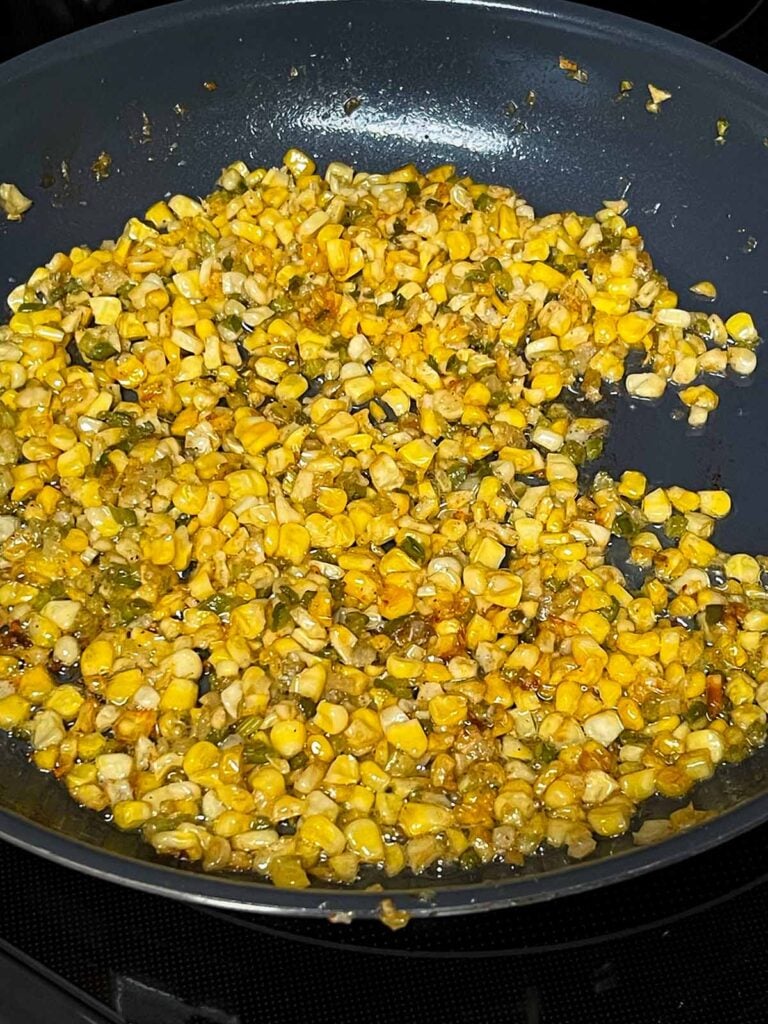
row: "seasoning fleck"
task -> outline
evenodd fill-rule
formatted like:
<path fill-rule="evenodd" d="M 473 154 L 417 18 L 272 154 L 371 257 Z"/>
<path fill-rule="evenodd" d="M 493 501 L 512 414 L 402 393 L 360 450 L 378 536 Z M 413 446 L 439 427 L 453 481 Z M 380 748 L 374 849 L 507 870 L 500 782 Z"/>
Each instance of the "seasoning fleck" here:
<path fill-rule="evenodd" d="M 289 79 L 296 79 L 299 75 L 299 69 L 295 66 L 291 66 L 289 70 Z"/>
<path fill-rule="evenodd" d="M 362 100 L 357 96 L 350 96 L 343 104 L 343 110 L 345 115 L 349 116 L 361 106 Z"/>
<path fill-rule="evenodd" d="M 531 107 L 536 103 L 537 99 L 537 95 L 534 90 L 530 90 L 527 94 L 525 100 L 526 104 Z"/>
<path fill-rule="evenodd" d="M 203 82 L 203 86 L 206 90 L 211 92 L 217 90 L 218 86 L 216 82 L 211 80 L 207 80 Z"/>

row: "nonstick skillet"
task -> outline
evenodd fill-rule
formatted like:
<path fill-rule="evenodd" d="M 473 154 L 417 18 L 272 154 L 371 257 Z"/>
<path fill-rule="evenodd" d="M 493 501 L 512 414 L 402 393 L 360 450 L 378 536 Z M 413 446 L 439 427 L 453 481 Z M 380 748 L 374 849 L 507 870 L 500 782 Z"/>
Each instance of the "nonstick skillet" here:
<path fill-rule="evenodd" d="M 480 179 L 512 184 L 539 210 L 594 210 L 602 200 L 623 196 L 665 275 L 680 292 L 700 279 L 716 278 L 722 309 L 750 309 L 759 326 L 768 320 L 768 77 L 722 54 L 662 30 L 569 3 L 510 3 L 367 0 L 209 2 L 189 0 L 93 28 L 39 48 L 0 67 L 0 179 L 17 182 L 36 203 L 22 223 L 0 226 L 0 281 L 9 287 L 56 250 L 115 236 L 125 219 L 167 192 L 205 193 L 223 166 L 240 157 L 254 165 L 276 163 L 289 144 L 303 147 L 322 163 L 337 158 L 367 169 L 449 161 Z M 548 899 L 612 882 L 687 858 L 768 819 L 768 747 L 741 764 L 723 768 L 695 791 L 695 805 L 718 811 L 714 820 L 650 848 L 633 848 L 631 838 L 601 841 L 595 854 L 578 865 L 551 849 L 515 871 L 493 864 L 473 874 L 377 880 L 384 890 L 318 888 L 292 892 L 242 878 L 209 875 L 158 860 L 148 846 L 73 803 L 64 789 L 29 765 L 19 744 L 3 735 L 0 744 L 0 836 L 85 872 L 146 890 L 218 906 L 280 914 L 374 916 L 384 896 L 414 915 L 452 914 Z M 720 408 L 703 435 L 692 435 L 671 419 L 672 401 L 653 408 L 618 401 L 608 445 L 607 468 L 639 467 L 654 480 L 698 488 L 718 483 L 733 494 L 735 511 L 717 535 L 724 550 L 768 551 L 765 503 L 768 492 L 768 380 L 761 366 L 748 388 L 722 384 Z M 656 117 L 645 110 L 648 82 L 672 93 Z M 587 82 L 573 81 L 558 65 L 563 55 L 588 71 Z M 91 166 L 103 151 L 113 159 L 111 176 L 98 182 Z M 716 144 L 717 121 L 729 122 L 726 144 Z M 643 810 L 654 817 L 672 806 L 655 803 Z M 623 80 L 635 83 L 628 97 L 617 99 Z"/>

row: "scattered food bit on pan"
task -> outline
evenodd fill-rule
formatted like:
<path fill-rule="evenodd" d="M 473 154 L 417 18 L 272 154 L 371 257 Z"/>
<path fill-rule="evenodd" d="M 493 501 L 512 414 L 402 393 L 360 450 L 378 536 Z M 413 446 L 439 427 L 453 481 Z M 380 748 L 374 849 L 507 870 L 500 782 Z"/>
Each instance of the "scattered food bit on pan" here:
<path fill-rule="evenodd" d="M 653 114 L 657 114 L 662 103 L 670 99 L 673 94 L 652 84 L 649 82 L 647 87 L 651 98 L 646 103 L 646 110 Z"/>
<path fill-rule="evenodd" d="M 369 175 L 335 161 L 321 175 L 309 155 L 291 148 L 278 169 L 229 165 L 208 198 L 174 195 L 129 221 L 114 242 L 58 253 L 11 292 L 0 367 L 0 727 L 26 739 L 36 767 L 55 775 L 78 803 L 142 834 L 158 853 L 201 863 L 203 869 L 249 872 L 291 888 L 454 866 L 468 872 L 494 859 L 514 868 L 546 844 L 585 858 L 600 838 L 626 834 L 641 803 L 655 794 L 682 800 L 721 764 L 739 761 L 765 741 L 768 705 L 768 617 L 763 558 L 719 551 L 711 538 L 732 504 L 726 491 L 653 484 L 640 471 L 594 472 L 609 425 L 598 399 L 623 381 L 630 396 L 654 399 L 673 386 L 698 426 L 718 403 L 704 376 L 754 372 L 758 331 L 746 311 L 726 317 L 683 311 L 619 198 L 589 216 L 569 212 L 541 217 L 511 188 L 472 181 L 450 165 Z M 394 927 L 407 918 L 385 900 L 381 914 Z M 628 549 L 627 573 L 613 564 L 616 543 Z"/>
<path fill-rule="evenodd" d="M 526 95 L 525 99 L 525 103 L 530 107 L 534 106 L 537 100 L 537 95 L 534 90 L 530 90 Z"/>
<path fill-rule="evenodd" d="M 397 931 L 404 927 L 409 923 L 411 915 L 406 911 L 397 908 L 392 899 L 383 899 L 379 906 L 379 918 L 381 922 L 393 931 Z"/>
<path fill-rule="evenodd" d="M 142 118 L 141 137 L 141 144 L 145 144 L 151 141 L 152 137 L 152 127 L 150 119 L 148 115 L 145 111 L 142 111 L 141 118 Z"/>
<path fill-rule="evenodd" d="M 107 152 L 102 151 L 90 167 L 95 177 L 97 182 L 107 179 L 111 175 L 112 158 Z"/>
<path fill-rule="evenodd" d="M 357 96 L 350 96 L 343 102 L 343 110 L 345 115 L 349 116 L 357 110 L 361 106 L 362 102 L 361 98 Z"/>
<path fill-rule="evenodd" d="M 175 114 L 180 117 L 184 116 L 187 112 L 188 108 L 184 105 L 180 103 L 176 103 L 173 108 Z"/>
<path fill-rule="evenodd" d="M 633 842 L 639 846 L 645 846 L 654 844 L 675 834 L 693 827 L 715 817 L 715 812 L 695 809 L 691 803 L 671 813 L 669 817 L 664 819 L 647 819 L 637 831 L 633 832 Z"/>
<path fill-rule="evenodd" d="M 716 121 L 716 133 L 715 142 L 718 144 L 724 144 L 726 140 L 726 136 L 730 126 L 728 120 L 721 118 Z"/>
<path fill-rule="evenodd" d="M 559 61 L 559 67 L 566 72 L 566 76 L 578 82 L 584 84 L 588 81 L 588 72 L 574 61 L 561 55 Z"/>
<path fill-rule="evenodd" d="M 32 200 L 25 196 L 15 184 L 11 183 L 0 183 L 0 208 L 5 214 L 7 219 L 13 221 L 20 221 L 25 213 L 30 209 L 33 204 Z"/>
<path fill-rule="evenodd" d="M 218 89 L 218 85 L 215 81 L 207 80 L 203 82 L 204 89 L 211 92 Z"/>
<path fill-rule="evenodd" d="M 715 300 L 717 297 L 717 290 L 714 284 L 709 281 L 701 281 L 691 286 L 689 290 L 693 293 L 709 300 Z"/>
<path fill-rule="evenodd" d="M 300 73 L 299 70 L 296 66 L 291 66 L 289 69 L 289 78 L 294 79 L 298 78 Z"/>

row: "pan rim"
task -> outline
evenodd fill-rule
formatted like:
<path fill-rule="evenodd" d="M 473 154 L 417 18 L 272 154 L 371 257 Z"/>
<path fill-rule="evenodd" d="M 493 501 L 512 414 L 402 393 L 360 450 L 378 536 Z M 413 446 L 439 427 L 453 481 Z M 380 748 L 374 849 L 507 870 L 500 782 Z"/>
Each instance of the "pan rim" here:
<path fill-rule="evenodd" d="M 379 891 L 314 887 L 296 891 L 276 888 L 267 882 L 198 873 L 169 864 L 134 858 L 104 850 L 0 807 L 0 837 L 15 845 L 83 873 L 140 890 L 217 908 L 267 914 L 316 917 L 339 914 L 368 919 L 379 915 L 381 899 L 390 899 L 414 917 L 446 916 L 522 905 L 569 895 L 627 880 L 719 845 L 768 820 L 768 790 L 718 815 L 715 819 L 649 847 L 632 849 L 598 860 L 571 863 L 540 876 L 511 874 L 508 880 L 442 886 L 423 899 L 418 890 L 395 888 Z M 768 111 L 768 75 L 742 61 L 679 34 L 619 14 L 593 9 L 562 0 L 410 0 L 412 4 L 429 4 L 517 14 L 524 20 L 547 24 L 592 37 L 617 34 L 646 47 L 659 46 L 739 87 L 744 101 Z M 37 71 L 107 47 L 130 36 L 137 37 L 162 27 L 182 26 L 198 20 L 260 9 L 332 4 L 353 7 L 354 0 L 227 0 L 214 6 L 209 0 L 182 0 L 85 28 L 20 55 L 0 66 L 0 92 Z M 379 0 L 382 9 L 400 4 L 403 0 Z"/>

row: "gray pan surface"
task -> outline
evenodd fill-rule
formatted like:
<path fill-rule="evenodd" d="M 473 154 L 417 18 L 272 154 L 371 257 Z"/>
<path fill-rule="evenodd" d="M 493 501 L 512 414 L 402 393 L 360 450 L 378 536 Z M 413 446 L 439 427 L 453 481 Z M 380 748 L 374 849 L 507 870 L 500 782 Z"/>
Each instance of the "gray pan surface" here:
<path fill-rule="evenodd" d="M 36 202 L 22 223 L 0 225 L 0 283 L 5 291 L 56 250 L 117 236 L 124 220 L 168 192 L 206 193 L 223 165 L 241 157 L 253 166 L 277 162 L 289 144 L 305 148 L 323 163 L 336 158 L 373 171 L 415 161 L 423 167 L 447 160 L 480 179 L 515 185 L 542 212 L 571 207 L 589 213 L 605 199 L 624 196 L 659 266 L 690 308 L 709 308 L 686 289 L 701 278 L 717 281 L 721 311 L 749 309 L 759 326 L 768 322 L 768 77 L 724 55 L 659 29 L 566 3 L 508 3 L 371 0 L 211 2 L 188 0 L 69 36 L 0 66 L 0 180 L 16 181 Z M 320 888 L 294 892 L 161 862 L 134 836 L 120 833 L 98 816 L 77 807 L 58 784 L 26 764 L 22 749 L 4 736 L 0 741 L 0 836 L 52 859 L 128 885 L 218 906 L 275 913 L 374 915 L 382 893 Z M 719 483 L 733 494 L 735 510 L 716 538 L 723 549 L 768 552 L 765 497 L 768 492 L 768 381 L 763 364 L 746 387 L 721 383 L 721 406 L 698 436 L 672 419 L 673 397 L 656 407 L 617 400 L 607 454 L 609 469 L 640 468 L 656 482 L 699 488 Z M 696 791 L 696 805 L 722 811 L 713 821 L 651 848 L 633 849 L 630 839 L 602 842 L 593 857 L 570 865 L 559 851 L 548 851 L 513 873 L 497 865 L 473 875 L 381 881 L 397 905 L 415 914 L 456 913 L 548 899 L 626 878 L 725 841 L 768 818 L 768 748 L 740 765 L 726 768 Z M 645 110 L 649 81 L 673 93 L 656 117 Z M 586 85 L 571 80 L 557 67 L 560 54 L 577 61 L 590 74 Z M 112 156 L 112 175 L 97 184 L 90 167 L 102 149 Z M 714 143 L 719 117 L 730 122 L 726 145 Z M 636 83 L 630 96 L 617 102 L 619 81 Z"/>

